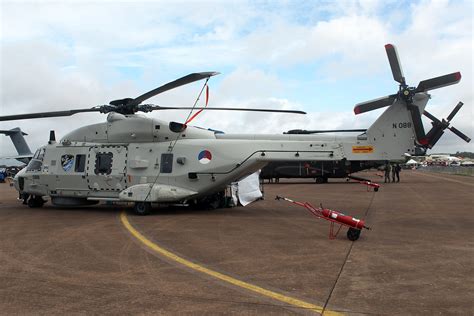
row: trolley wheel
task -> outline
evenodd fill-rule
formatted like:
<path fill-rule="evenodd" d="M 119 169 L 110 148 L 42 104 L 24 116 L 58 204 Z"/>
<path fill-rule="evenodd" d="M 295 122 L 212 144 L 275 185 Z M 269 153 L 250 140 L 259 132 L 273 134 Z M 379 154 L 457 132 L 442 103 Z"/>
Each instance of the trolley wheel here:
<path fill-rule="evenodd" d="M 375 187 L 374 190 L 376 192 L 378 192 L 379 188 Z"/>
<path fill-rule="evenodd" d="M 351 228 L 348 229 L 347 234 L 347 238 L 352 241 L 355 241 L 359 239 L 361 232 L 361 230 L 357 229 L 351 227 Z"/>
<path fill-rule="evenodd" d="M 317 177 L 315 181 L 317 184 L 321 184 L 325 182 L 325 181 L 324 177 Z"/>
<path fill-rule="evenodd" d="M 149 202 L 136 202 L 134 206 L 134 212 L 138 215 L 144 216 L 150 214 L 151 207 L 151 203 Z"/>

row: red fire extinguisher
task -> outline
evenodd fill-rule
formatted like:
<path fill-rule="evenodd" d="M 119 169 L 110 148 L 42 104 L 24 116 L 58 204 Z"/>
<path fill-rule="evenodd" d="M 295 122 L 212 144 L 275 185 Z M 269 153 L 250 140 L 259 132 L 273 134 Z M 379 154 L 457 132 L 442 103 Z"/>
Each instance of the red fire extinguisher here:
<path fill-rule="evenodd" d="M 364 220 L 360 220 L 337 211 L 335 211 L 328 209 L 322 209 L 321 214 L 325 217 L 354 228 L 359 229 L 366 228 Z"/>

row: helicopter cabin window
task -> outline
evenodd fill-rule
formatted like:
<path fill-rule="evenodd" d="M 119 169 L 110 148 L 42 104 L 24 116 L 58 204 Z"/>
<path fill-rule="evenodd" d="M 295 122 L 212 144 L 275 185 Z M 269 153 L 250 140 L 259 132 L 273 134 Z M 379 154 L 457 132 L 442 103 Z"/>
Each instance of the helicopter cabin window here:
<path fill-rule="evenodd" d="M 173 154 L 167 153 L 165 153 L 161 155 L 161 159 L 160 172 L 163 173 L 170 173 L 172 172 L 173 160 Z"/>
<path fill-rule="evenodd" d="M 95 168 L 95 174 L 104 174 L 108 175 L 111 173 L 112 169 L 113 154 L 110 152 L 106 153 L 97 153 L 96 155 Z"/>
<path fill-rule="evenodd" d="M 86 156 L 87 155 L 80 154 L 76 155 L 75 170 L 75 172 L 84 172 L 85 168 Z"/>

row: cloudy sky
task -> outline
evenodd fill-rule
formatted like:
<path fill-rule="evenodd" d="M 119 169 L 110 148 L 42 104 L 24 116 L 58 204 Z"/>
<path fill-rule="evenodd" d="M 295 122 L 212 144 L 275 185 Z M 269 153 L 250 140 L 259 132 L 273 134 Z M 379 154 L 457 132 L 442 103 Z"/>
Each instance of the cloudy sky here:
<path fill-rule="evenodd" d="M 427 109 L 439 118 L 446 117 L 459 100 L 466 104 L 451 123 L 469 136 L 473 137 L 473 1 L 389 1 L 172 1 L 0 1 L 1 99 L 0 115 L 93 107 L 120 98 L 137 96 L 160 85 L 192 72 L 218 71 L 222 74 L 210 80 L 210 106 L 289 109 L 299 109 L 308 112 L 307 116 L 280 114 L 217 112 L 204 112 L 192 122 L 196 125 L 231 132 L 281 133 L 290 129 L 331 129 L 366 128 L 381 114 L 380 110 L 355 116 L 352 109 L 356 103 L 394 93 L 398 88 L 392 77 L 384 48 L 386 42 L 397 45 L 405 77 L 410 85 L 415 86 L 421 80 L 461 70 L 462 79 L 459 84 L 431 91 L 432 98 Z M 73 117 L 0 122 L 0 129 L 10 129 L 18 126 L 28 133 L 27 140 L 33 150 L 47 141 L 50 129 L 55 129 L 58 138 L 78 126 L 104 121 L 106 116 L 99 114 L 80 114 Z M 191 106 L 202 85 L 195 83 L 154 97 L 149 102 L 165 106 Z M 467 144 L 447 130 L 432 152 L 474 151 L 473 144 Z M 184 111 L 162 111 L 147 115 L 183 122 L 188 113 Z M 0 136 L 1 156 L 16 154 L 8 137 Z M 428 119 L 424 118 L 426 130 L 430 127 Z"/>

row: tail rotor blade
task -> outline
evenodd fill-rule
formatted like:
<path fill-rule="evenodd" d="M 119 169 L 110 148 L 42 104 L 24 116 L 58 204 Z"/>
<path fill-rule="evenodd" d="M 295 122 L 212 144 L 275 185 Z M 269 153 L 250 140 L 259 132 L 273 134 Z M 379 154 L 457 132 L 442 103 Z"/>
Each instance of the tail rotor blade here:
<path fill-rule="evenodd" d="M 459 102 L 453 110 L 449 115 L 447 118 L 447 121 L 450 122 L 451 120 L 457 113 L 461 108 L 463 106 L 463 102 Z"/>
<path fill-rule="evenodd" d="M 395 46 L 391 44 L 386 44 L 385 47 L 388 58 L 392 72 L 393 77 L 395 81 L 399 82 L 400 84 L 405 85 L 405 81 L 398 56 L 398 54 Z"/>
<path fill-rule="evenodd" d="M 461 80 L 461 74 L 460 72 L 457 72 L 449 74 L 446 75 L 433 78 L 421 81 L 415 91 L 416 92 L 424 92 L 430 90 L 436 89 L 447 86 L 451 85 L 456 84 Z"/>
<path fill-rule="evenodd" d="M 454 127 L 450 126 L 452 127 L 448 127 L 448 129 L 449 129 L 455 134 L 461 138 L 465 141 L 469 143 L 471 139 L 463 133 Z"/>
<path fill-rule="evenodd" d="M 359 114 L 370 111 L 374 110 L 391 105 L 396 99 L 397 95 L 390 95 L 384 97 L 364 102 L 356 104 L 354 108 L 354 112 L 355 114 Z"/>

